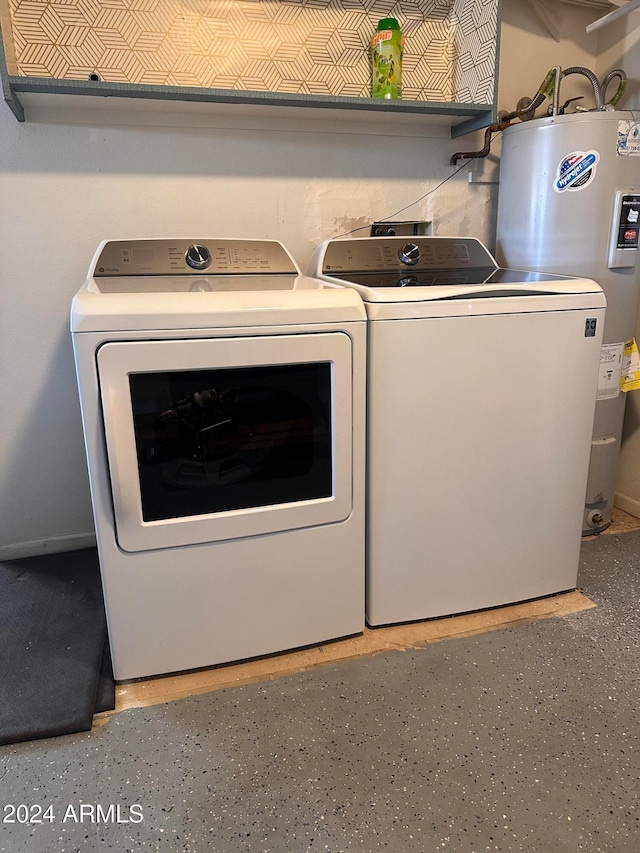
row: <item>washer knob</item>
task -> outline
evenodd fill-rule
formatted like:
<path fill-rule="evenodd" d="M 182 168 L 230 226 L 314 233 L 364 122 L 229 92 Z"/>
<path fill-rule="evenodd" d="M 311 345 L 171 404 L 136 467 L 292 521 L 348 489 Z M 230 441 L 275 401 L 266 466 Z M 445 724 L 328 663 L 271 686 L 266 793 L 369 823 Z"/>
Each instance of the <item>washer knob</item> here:
<path fill-rule="evenodd" d="M 190 267 L 196 270 L 205 270 L 211 263 L 211 254 L 207 247 L 199 244 L 192 244 L 185 253 L 185 261 Z"/>
<path fill-rule="evenodd" d="M 420 248 L 414 243 L 405 244 L 399 251 L 398 254 L 399 259 L 403 264 L 411 266 L 415 265 L 418 261 L 420 257 Z"/>

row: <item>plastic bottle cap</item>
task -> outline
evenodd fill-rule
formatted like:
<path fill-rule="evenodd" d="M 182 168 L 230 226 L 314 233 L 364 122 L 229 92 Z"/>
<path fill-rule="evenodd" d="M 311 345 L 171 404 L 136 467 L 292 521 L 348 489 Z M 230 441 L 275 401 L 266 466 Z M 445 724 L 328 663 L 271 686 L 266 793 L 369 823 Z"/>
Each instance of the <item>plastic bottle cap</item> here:
<path fill-rule="evenodd" d="M 377 31 L 385 30 L 390 29 L 400 30 L 399 22 L 394 18 L 385 18 L 380 20 L 377 25 Z"/>

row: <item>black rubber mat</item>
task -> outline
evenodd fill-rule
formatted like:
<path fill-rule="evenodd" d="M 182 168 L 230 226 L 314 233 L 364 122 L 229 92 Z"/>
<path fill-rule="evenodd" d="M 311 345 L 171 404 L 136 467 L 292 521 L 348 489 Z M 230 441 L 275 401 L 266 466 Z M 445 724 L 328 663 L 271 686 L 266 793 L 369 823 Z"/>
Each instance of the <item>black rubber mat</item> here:
<path fill-rule="evenodd" d="M 90 730 L 94 712 L 114 708 L 114 685 L 108 651 L 107 634 L 97 554 L 91 549 L 0 563 L 0 744 L 4 744 Z"/>

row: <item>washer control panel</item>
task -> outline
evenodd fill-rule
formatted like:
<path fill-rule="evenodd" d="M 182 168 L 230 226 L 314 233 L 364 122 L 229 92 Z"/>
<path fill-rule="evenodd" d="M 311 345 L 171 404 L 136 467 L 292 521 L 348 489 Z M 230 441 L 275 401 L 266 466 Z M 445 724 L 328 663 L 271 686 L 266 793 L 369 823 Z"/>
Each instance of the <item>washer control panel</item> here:
<path fill-rule="evenodd" d="M 497 264 L 492 256 L 480 241 L 474 238 L 416 236 L 410 239 L 402 237 L 378 237 L 329 241 L 326 245 L 322 261 L 322 273 L 329 275 L 350 272 L 382 272 L 406 269 L 415 270 L 452 270 L 486 268 L 497 268 Z"/>
<path fill-rule="evenodd" d="M 296 264 L 279 241 L 212 238 L 203 240 L 170 240 L 158 239 L 122 241 L 108 241 L 101 245 L 95 257 L 89 275 L 95 277 L 122 276 L 179 275 L 192 275 L 205 272 L 209 275 L 262 274 L 300 274 Z"/>

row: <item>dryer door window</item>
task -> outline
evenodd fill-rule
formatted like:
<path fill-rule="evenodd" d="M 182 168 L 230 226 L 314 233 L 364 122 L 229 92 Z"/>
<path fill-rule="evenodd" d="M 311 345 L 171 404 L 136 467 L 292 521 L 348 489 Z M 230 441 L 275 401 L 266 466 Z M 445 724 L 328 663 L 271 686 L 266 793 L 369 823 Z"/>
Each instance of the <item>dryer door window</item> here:
<path fill-rule="evenodd" d="M 127 551 L 148 550 L 263 534 L 344 520 L 351 512 L 351 444 L 352 438 L 351 341 L 347 333 L 338 332 L 322 334 L 106 343 L 97 352 L 106 440 L 118 542 Z"/>
<path fill-rule="evenodd" d="M 332 441 L 331 362 L 131 374 L 129 378 L 143 516 L 144 522 L 328 498 L 332 496 Z"/>

